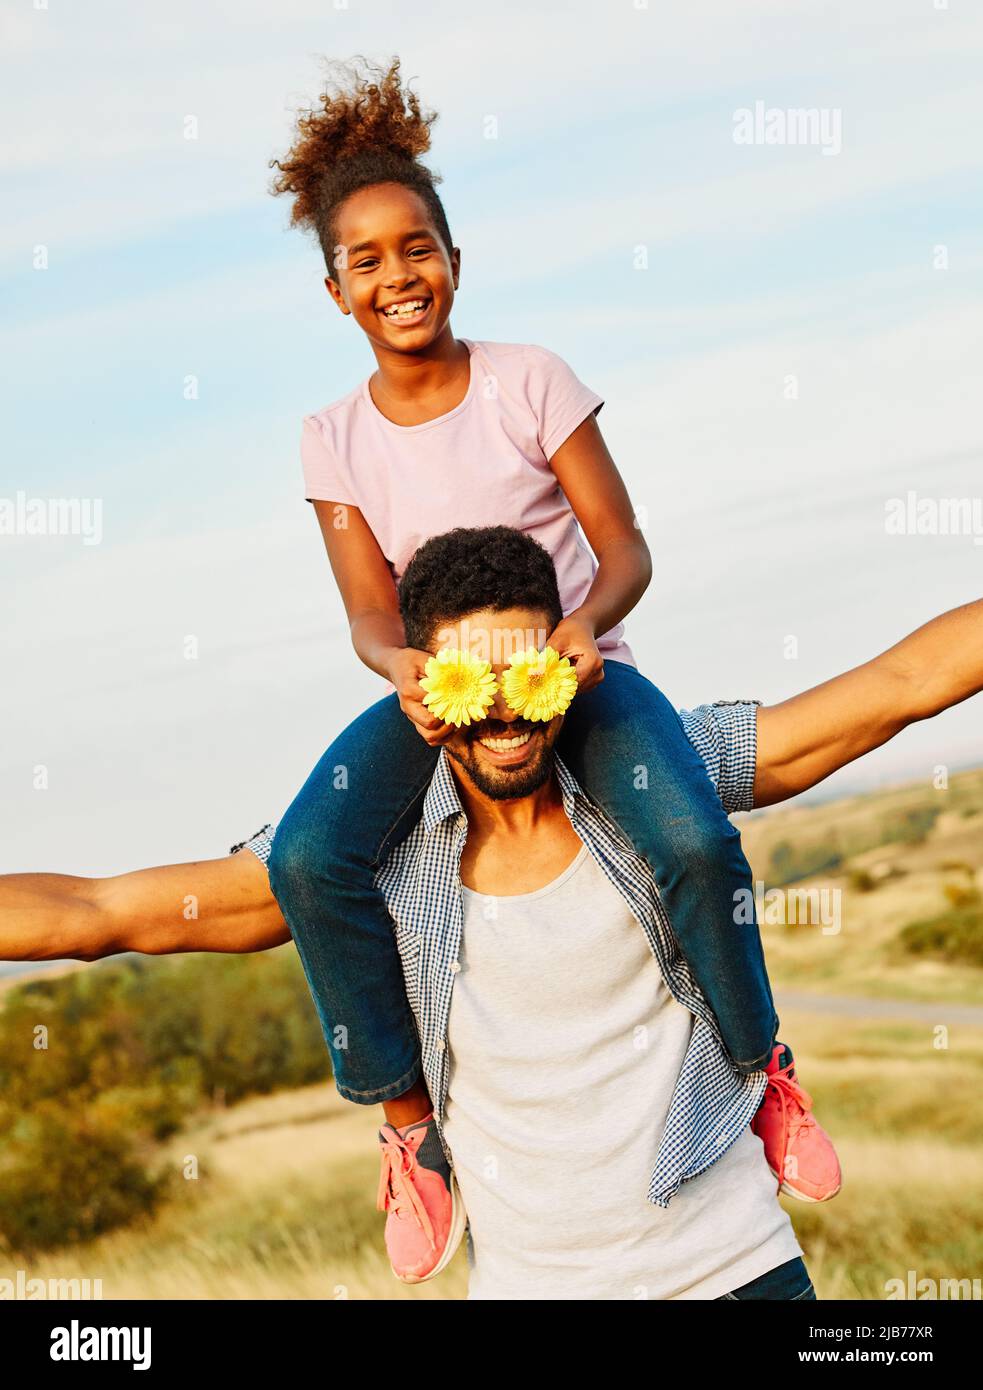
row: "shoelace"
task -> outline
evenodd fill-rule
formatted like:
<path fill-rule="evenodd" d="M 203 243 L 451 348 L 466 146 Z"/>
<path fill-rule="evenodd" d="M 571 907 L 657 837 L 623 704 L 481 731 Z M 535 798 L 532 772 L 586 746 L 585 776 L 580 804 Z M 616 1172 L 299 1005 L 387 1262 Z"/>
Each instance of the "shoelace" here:
<path fill-rule="evenodd" d="M 377 1198 L 377 1209 L 383 1211 L 394 1210 L 398 1217 L 412 1215 L 424 1231 L 432 1248 L 436 1248 L 434 1228 L 421 1196 L 412 1178 L 418 1166 L 415 1152 L 395 1130 L 390 1130 L 387 1139 L 381 1143 L 383 1161 Z"/>
<path fill-rule="evenodd" d="M 768 1076 L 768 1086 L 773 1087 L 781 1107 L 782 1117 L 782 1150 L 784 1154 L 790 1139 L 794 1138 L 801 1129 L 815 1126 L 816 1122 L 811 1112 L 813 1100 L 800 1084 L 789 1075 L 787 1070 L 781 1070 Z"/>

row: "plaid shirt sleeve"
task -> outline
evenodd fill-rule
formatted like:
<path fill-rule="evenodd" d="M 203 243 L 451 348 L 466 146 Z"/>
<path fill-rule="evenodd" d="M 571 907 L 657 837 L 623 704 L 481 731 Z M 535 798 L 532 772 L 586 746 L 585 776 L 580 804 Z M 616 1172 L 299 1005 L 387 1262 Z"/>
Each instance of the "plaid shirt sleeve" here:
<path fill-rule="evenodd" d="M 275 827 L 268 823 L 251 837 L 232 846 L 229 851 L 230 856 L 245 848 L 253 852 L 266 865 L 270 856 Z"/>
<path fill-rule="evenodd" d="M 757 750 L 757 707 L 763 702 L 757 700 L 719 701 L 679 712 L 687 736 L 702 758 L 727 813 L 752 810 Z"/>

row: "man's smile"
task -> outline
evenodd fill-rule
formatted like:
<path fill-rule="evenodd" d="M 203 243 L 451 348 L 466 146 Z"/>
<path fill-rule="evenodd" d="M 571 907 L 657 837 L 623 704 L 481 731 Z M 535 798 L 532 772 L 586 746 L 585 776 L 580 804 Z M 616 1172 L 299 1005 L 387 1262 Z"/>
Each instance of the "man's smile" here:
<path fill-rule="evenodd" d="M 478 740 L 483 746 L 491 748 L 499 751 L 509 747 L 517 747 L 526 743 L 531 735 L 527 732 L 509 739 L 491 737 Z"/>
<path fill-rule="evenodd" d="M 471 741 L 480 745 L 489 762 L 499 766 L 519 764 L 525 761 L 536 745 L 535 736 L 542 731 L 529 726 L 516 730 L 509 729 L 501 733 L 491 733 L 475 736 Z"/>

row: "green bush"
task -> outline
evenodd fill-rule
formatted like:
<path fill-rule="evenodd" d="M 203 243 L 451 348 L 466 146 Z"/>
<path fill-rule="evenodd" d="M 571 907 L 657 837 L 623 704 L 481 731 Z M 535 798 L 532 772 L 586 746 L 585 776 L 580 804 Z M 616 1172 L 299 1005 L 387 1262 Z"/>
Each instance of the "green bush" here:
<path fill-rule="evenodd" d="M 330 1060 L 300 963 L 294 952 L 222 957 L 199 955 L 163 959 L 134 957 L 96 966 L 53 980 L 34 981 L 10 991 L 0 1019 L 0 1097 L 10 1105 L 28 1107 L 48 1097 L 90 1097 L 125 1086 L 145 1091 L 156 1084 L 164 1113 L 172 1111 L 178 1096 L 187 1109 L 221 1089 L 227 1099 L 320 1081 L 330 1074 Z M 44 1025 L 48 1046 L 38 1047 L 37 1029 Z"/>
<path fill-rule="evenodd" d="M 135 1156 L 132 1141 L 117 1129 L 104 1126 L 84 1115 L 50 1103 L 18 1121 L 4 1143 L 0 1172 L 0 1228 L 6 1245 L 26 1255 L 89 1239 L 139 1217 L 152 1214 L 170 1182 L 167 1173 L 151 1174 L 146 1164 Z"/>
<path fill-rule="evenodd" d="M 0 1020 L 0 1239 L 19 1249 L 43 1249 L 87 1238 L 153 1210 L 165 1194 L 164 1180 L 150 1172 L 155 1144 L 180 1130 L 193 1110 L 220 1097 L 223 1102 L 324 1080 L 330 1076 L 330 1059 L 298 956 L 292 950 L 240 956 L 127 957 L 57 978 L 33 981 L 9 991 Z"/>
<path fill-rule="evenodd" d="M 929 804 L 891 811 L 882 822 L 882 843 L 899 843 L 907 845 L 914 845 L 923 843 L 941 812 L 942 806 Z"/>
<path fill-rule="evenodd" d="M 809 844 L 794 845 L 789 841 L 779 841 L 772 849 L 767 879 L 770 886 L 781 886 L 837 868 L 842 864 L 842 856 L 838 847 L 830 838 Z"/>
<path fill-rule="evenodd" d="M 983 908 L 975 905 L 956 909 L 931 919 L 916 921 L 905 926 L 899 934 L 899 941 L 904 951 L 913 954 L 933 957 L 952 962 L 961 962 L 983 967 Z"/>

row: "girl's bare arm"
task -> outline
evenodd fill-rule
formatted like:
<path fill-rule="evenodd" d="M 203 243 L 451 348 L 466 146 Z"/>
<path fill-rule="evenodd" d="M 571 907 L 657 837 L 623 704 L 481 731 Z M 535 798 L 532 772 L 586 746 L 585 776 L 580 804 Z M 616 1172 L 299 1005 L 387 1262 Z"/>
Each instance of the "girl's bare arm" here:
<path fill-rule="evenodd" d="M 636 605 L 652 580 L 652 563 L 649 549 L 638 526 L 626 486 L 608 450 L 594 415 L 589 415 L 552 456 L 549 463 L 582 528 L 598 562 L 597 575 L 576 616 L 589 620 L 596 635 L 602 634 L 622 620 Z"/>
<path fill-rule="evenodd" d="M 425 692 L 420 683 L 429 654 L 408 648 L 393 575 L 374 534 L 357 506 L 318 500 L 313 503 L 336 582 L 345 605 L 353 646 L 363 663 L 394 685 L 403 711 L 416 726 L 424 740 L 434 746 L 447 740 L 454 728 L 433 716 L 422 702 Z"/>
<path fill-rule="evenodd" d="M 407 645 L 393 576 L 373 532 L 356 506 L 317 500 L 313 504 L 334 576 L 346 609 L 354 649 L 364 665 L 389 680 L 392 660 L 396 652 Z"/>

